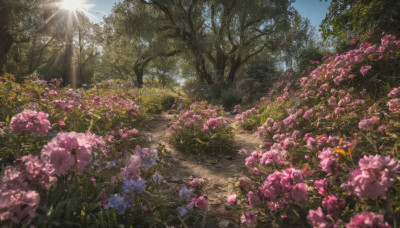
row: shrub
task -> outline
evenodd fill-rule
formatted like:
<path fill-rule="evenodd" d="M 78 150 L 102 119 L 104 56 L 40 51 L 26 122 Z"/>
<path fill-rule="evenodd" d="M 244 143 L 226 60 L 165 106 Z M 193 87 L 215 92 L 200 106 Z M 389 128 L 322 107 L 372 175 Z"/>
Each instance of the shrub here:
<path fill-rule="evenodd" d="M 400 41 L 391 36 L 384 36 L 381 45 L 361 44 L 359 48 L 340 55 L 329 57 L 306 77 L 299 79 L 300 88 L 288 89 L 277 93 L 273 91 L 262 101 L 260 111 L 266 120 L 257 132 L 264 141 L 264 151 L 257 151 L 249 153 L 241 149 L 240 153 L 246 156 L 245 163 L 248 168 L 246 176 L 238 179 L 238 188 L 235 209 L 242 212 L 242 224 L 269 226 L 305 226 L 309 224 L 315 227 L 356 227 L 368 224 L 385 227 L 399 223 L 398 174 L 400 167 L 397 146 L 399 142 L 399 90 L 398 71 L 400 51 Z"/>
<path fill-rule="evenodd" d="M 205 104 L 195 103 L 191 105 L 191 106 L 189 111 L 177 116 L 177 118 L 173 123 L 170 128 L 172 130 L 171 139 L 171 143 L 176 146 L 180 150 L 185 152 L 204 153 L 209 153 L 214 154 L 217 152 L 227 152 L 232 151 L 234 143 L 234 134 L 227 118 L 224 118 L 225 114 L 222 106 L 213 106 L 211 105 L 207 107 Z"/>

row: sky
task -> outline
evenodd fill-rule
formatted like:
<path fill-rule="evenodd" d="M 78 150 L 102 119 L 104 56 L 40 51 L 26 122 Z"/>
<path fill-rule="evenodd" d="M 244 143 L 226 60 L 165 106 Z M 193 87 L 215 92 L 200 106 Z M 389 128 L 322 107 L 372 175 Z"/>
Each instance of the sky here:
<path fill-rule="evenodd" d="M 318 29 L 321 22 L 325 16 L 328 11 L 329 2 L 325 2 L 325 0 L 319 1 L 321 0 L 297 0 L 293 5 L 299 12 L 303 17 L 309 18 L 312 25 Z M 95 4 L 89 11 L 91 14 L 97 18 L 98 22 L 102 21 L 103 17 L 111 12 L 112 8 L 115 3 L 119 2 L 119 0 L 86 0 L 85 4 Z"/>

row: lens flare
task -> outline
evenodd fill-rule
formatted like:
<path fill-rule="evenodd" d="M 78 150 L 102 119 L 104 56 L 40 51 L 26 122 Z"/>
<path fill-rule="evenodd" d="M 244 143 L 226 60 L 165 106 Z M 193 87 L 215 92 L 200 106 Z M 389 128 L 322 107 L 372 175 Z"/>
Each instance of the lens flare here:
<path fill-rule="evenodd" d="M 84 5 L 82 0 L 64 0 L 62 4 L 61 3 L 61 8 L 72 11 L 75 11 L 79 9 L 83 8 Z"/>

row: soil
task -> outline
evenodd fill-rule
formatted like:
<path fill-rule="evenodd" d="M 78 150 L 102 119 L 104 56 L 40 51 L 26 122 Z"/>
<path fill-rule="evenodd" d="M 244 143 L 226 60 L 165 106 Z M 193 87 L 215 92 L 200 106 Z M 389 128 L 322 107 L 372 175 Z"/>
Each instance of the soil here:
<path fill-rule="evenodd" d="M 215 156 L 205 155 L 194 155 L 177 151 L 173 146 L 168 143 L 170 132 L 169 127 L 175 115 L 164 111 L 163 113 L 154 116 L 152 120 L 146 125 L 144 133 L 148 139 L 148 147 L 157 148 L 159 144 L 163 144 L 168 152 L 166 161 L 172 165 L 167 167 L 167 176 L 165 178 L 168 184 L 182 184 L 187 182 L 196 177 L 200 177 L 204 178 L 206 182 L 203 189 L 208 198 L 207 199 L 209 206 L 206 227 L 237 227 L 239 221 L 238 217 L 229 212 L 229 207 L 226 200 L 226 196 L 233 193 L 234 178 L 238 176 L 244 169 L 244 158 L 235 152 L 227 153 L 222 153 Z M 235 128 L 235 119 L 231 119 L 231 123 L 235 134 L 235 145 L 238 150 L 242 148 L 250 151 L 257 150 L 262 141 L 251 132 Z"/>

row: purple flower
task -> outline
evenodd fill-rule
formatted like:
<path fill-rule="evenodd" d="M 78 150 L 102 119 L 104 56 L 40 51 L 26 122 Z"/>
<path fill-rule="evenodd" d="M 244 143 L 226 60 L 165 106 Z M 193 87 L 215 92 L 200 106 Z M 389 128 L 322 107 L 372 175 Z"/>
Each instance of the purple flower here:
<path fill-rule="evenodd" d="M 124 197 L 123 197 L 118 194 L 116 194 L 112 196 L 108 199 L 108 206 L 116 210 L 117 214 L 122 215 L 126 212 L 125 211 L 128 207 L 127 203 Z"/>
<path fill-rule="evenodd" d="M 190 189 L 185 188 L 187 187 L 183 187 L 180 191 L 179 193 L 179 197 L 184 198 L 190 198 L 192 194 L 192 190 Z"/>
<path fill-rule="evenodd" d="M 158 170 L 152 177 L 153 181 L 156 183 L 160 184 L 163 178 L 159 173 Z"/>

